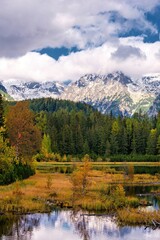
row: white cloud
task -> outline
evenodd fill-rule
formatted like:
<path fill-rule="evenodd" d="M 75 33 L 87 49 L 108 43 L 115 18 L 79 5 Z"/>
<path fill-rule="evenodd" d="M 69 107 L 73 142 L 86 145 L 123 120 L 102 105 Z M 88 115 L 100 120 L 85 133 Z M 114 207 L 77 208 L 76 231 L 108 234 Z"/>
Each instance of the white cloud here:
<path fill-rule="evenodd" d="M 147 30 L 156 33 L 158 29 L 145 19 L 145 11 L 153 11 L 155 7 L 159 4 L 159 0 L 108 0 L 86 0 L 77 1 L 73 0 L 33 0 L 1 0 L 0 17 L 0 78 L 6 81 L 10 79 L 32 80 L 39 81 L 57 80 L 60 81 L 71 79 L 75 80 L 85 73 L 101 73 L 103 74 L 117 70 L 120 70 L 132 76 L 136 77 L 149 72 L 159 72 L 160 64 L 157 58 L 160 47 L 160 42 L 150 44 L 144 43 L 142 37 L 118 38 L 119 33 L 126 33 L 135 28 L 143 31 Z M 79 52 L 70 54 L 69 56 L 62 57 L 57 61 L 46 55 L 41 55 L 30 50 L 43 48 L 48 46 L 53 47 L 60 47 L 64 46 L 69 48 L 75 46 L 83 50 Z M 117 55 L 120 60 L 112 57 Z"/>
<path fill-rule="evenodd" d="M 108 0 L 110 1 L 102 0 L 83 0 L 79 1 L 71 0 L 15 0 L 1 0 L 0 17 L 0 56 L 7 57 L 16 57 L 23 55 L 32 50 L 49 46 L 54 47 L 59 47 L 64 46 L 68 47 L 77 46 L 82 49 L 87 47 L 88 45 L 95 46 L 102 44 L 120 32 L 124 32 L 136 27 L 143 30 L 148 29 L 153 32 L 156 32 L 156 28 L 145 19 L 144 11 L 151 11 L 159 2 L 159 0 L 120 0 Z M 118 21 L 110 22 L 110 13 L 115 10 L 121 17 L 126 19 L 125 24 Z M 99 14 L 101 13 L 107 13 L 105 14 Z"/>
<path fill-rule="evenodd" d="M 150 43 L 144 43 L 142 38 L 129 37 L 131 38 L 122 38 L 112 43 L 107 42 L 101 46 L 93 49 L 89 49 L 74 53 L 72 53 L 68 56 L 60 57 L 57 61 L 50 57 L 46 55 L 40 55 L 39 53 L 31 52 L 28 53 L 24 56 L 14 59 L 0 58 L 0 78 L 7 81 L 14 78 L 15 79 L 41 81 L 48 81 L 52 80 L 61 81 L 71 79 L 76 80 L 83 75 L 87 73 L 96 73 L 105 74 L 114 71 L 120 70 L 129 75 L 135 78 L 137 78 L 145 74 L 159 72 L 160 70 L 160 61 L 157 60 L 157 54 L 160 47 L 160 42 Z M 117 61 L 117 59 L 113 58 L 113 54 L 119 50 L 121 46 L 125 46 L 127 50 L 127 57 Z M 144 56 L 146 57 L 139 57 Z"/>

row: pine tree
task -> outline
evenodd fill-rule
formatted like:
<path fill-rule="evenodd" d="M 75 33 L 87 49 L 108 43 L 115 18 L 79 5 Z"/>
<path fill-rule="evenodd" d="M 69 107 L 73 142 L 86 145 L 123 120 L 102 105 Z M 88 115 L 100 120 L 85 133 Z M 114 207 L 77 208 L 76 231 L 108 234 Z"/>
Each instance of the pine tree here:
<path fill-rule="evenodd" d="M 147 145 L 147 151 L 146 149 L 147 154 L 151 154 L 155 155 L 157 151 L 157 129 L 151 129 L 150 134 L 148 138 Z"/>

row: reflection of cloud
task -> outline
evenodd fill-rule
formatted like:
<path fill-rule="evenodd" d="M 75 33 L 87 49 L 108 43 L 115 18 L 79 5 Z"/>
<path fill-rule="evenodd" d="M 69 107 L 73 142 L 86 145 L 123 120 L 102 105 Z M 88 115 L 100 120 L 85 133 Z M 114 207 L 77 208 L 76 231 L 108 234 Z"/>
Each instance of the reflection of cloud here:
<path fill-rule="evenodd" d="M 120 45 L 116 51 L 112 53 L 112 58 L 115 59 L 120 60 L 124 60 L 131 57 L 144 58 L 145 58 L 145 54 L 141 52 L 143 51 L 140 50 L 140 48 L 129 46 Z"/>
<path fill-rule="evenodd" d="M 12 230 L 12 235 L 11 239 L 17 239 L 17 230 L 21 237 L 24 236 L 20 239 L 43 240 L 53 240 L 51 239 L 60 240 L 64 240 L 62 239 L 69 240 L 84 240 L 86 236 L 90 237 L 87 239 L 94 240 L 100 239 L 103 240 L 131 240 L 135 239 L 146 240 L 146 239 L 150 240 L 154 239 L 155 240 L 159 240 L 160 229 L 154 230 L 149 229 L 149 228 L 145 230 L 144 227 L 121 227 L 123 228 L 118 227 L 112 217 L 102 216 L 92 216 L 85 214 L 84 216 L 82 211 L 75 214 L 71 211 L 63 211 L 57 212 L 57 211 L 50 214 L 40 214 L 26 215 L 19 223 L 19 228 L 17 229 L 14 226 Z M 81 224 L 79 226 L 81 231 L 79 233 L 77 226 L 81 222 L 83 222 L 84 230 Z M 82 235 L 83 230 L 87 231 L 89 235 Z M 25 228 L 25 231 L 21 230 Z"/>

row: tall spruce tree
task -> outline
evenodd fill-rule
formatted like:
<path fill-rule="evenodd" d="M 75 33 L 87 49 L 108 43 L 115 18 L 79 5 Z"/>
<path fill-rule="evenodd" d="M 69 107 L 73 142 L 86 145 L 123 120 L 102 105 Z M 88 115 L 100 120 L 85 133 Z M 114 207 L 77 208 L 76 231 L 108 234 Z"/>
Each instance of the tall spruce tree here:
<path fill-rule="evenodd" d="M 150 134 L 148 138 L 147 145 L 147 154 L 155 155 L 157 152 L 157 129 L 151 129 Z"/>

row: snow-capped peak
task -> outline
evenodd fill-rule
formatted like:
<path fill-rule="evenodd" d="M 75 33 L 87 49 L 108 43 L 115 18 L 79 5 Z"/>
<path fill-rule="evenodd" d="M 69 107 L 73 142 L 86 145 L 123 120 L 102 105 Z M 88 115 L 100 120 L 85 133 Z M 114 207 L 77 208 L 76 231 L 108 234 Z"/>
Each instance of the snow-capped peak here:
<path fill-rule="evenodd" d="M 75 82 L 67 81 L 61 84 L 54 81 L 43 82 L 27 81 L 20 82 L 13 79 L 7 82 L 3 82 L 3 86 L 7 89 L 7 91 L 15 100 L 19 100 L 46 97 L 50 97 L 74 101 L 79 101 L 87 103 L 91 105 L 103 113 L 108 113 L 111 111 L 115 114 L 121 113 L 131 115 L 135 112 L 137 112 L 141 109 L 143 112 L 147 112 L 153 104 L 157 104 L 154 108 L 154 113 L 160 98 L 160 74 L 158 73 L 153 75 L 149 74 L 142 77 L 142 78 L 135 81 L 120 71 L 115 72 L 103 75 L 99 74 L 87 74 L 83 76 Z"/>
<path fill-rule="evenodd" d="M 17 82 L 17 84 L 15 80 L 11 80 L 13 81 L 3 82 L 3 85 L 7 88 L 7 92 L 16 100 L 32 99 L 35 98 L 50 97 L 57 98 L 64 90 L 64 86 L 59 83 L 53 82 L 42 82 L 28 81 L 24 83 Z"/>

